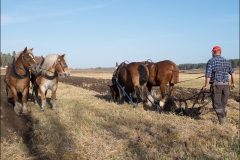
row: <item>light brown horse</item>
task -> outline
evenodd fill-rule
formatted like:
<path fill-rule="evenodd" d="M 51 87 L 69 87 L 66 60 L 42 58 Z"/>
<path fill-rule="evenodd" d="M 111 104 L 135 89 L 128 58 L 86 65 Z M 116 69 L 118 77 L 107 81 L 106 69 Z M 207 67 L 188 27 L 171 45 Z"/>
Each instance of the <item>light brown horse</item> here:
<path fill-rule="evenodd" d="M 154 63 L 146 61 L 145 64 L 147 65 L 149 72 L 149 77 L 147 85 L 149 91 L 151 92 L 152 87 L 155 86 L 159 86 L 161 92 L 162 98 L 160 102 L 160 106 L 164 106 L 166 99 L 167 92 L 166 91 L 166 87 L 168 83 L 169 85 L 169 96 L 171 96 L 173 94 L 174 90 L 174 84 L 178 83 L 179 81 L 179 69 L 177 65 L 173 62 L 169 60 L 165 60 L 155 63 Z M 152 98 L 148 93 L 148 99 L 152 100 Z"/>
<path fill-rule="evenodd" d="M 117 96 L 119 95 L 119 102 L 120 104 L 124 103 L 124 98 L 122 89 L 118 86 L 117 82 L 123 87 L 126 89 L 127 89 L 131 88 L 133 91 L 133 97 L 136 99 L 137 103 L 141 101 L 139 100 L 142 99 L 142 101 L 146 100 L 144 95 L 142 94 L 146 94 L 146 87 L 148 80 L 149 73 L 146 65 L 136 62 L 134 62 L 127 64 L 123 62 L 118 66 L 116 66 L 116 68 L 113 74 L 112 81 L 113 84 L 110 87 L 111 94 L 114 102 L 115 101 L 116 101 Z"/>
<path fill-rule="evenodd" d="M 69 71 L 67 63 L 66 64 L 65 54 L 61 55 L 55 54 L 50 54 L 45 57 L 38 65 L 38 72 L 37 74 L 33 74 L 31 80 L 33 84 L 33 90 L 35 93 L 35 103 L 37 102 L 38 94 L 38 90 L 40 91 L 41 97 L 41 110 L 45 110 L 46 102 L 46 93 L 49 88 L 52 92 L 52 109 L 56 109 L 56 93 L 58 86 L 58 75 L 63 76 L 61 77 L 66 77 L 70 76 L 70 71 Z"/>
<path fill-rule="evenodd" d="M 20 52 L 14 57 L 12 64 L 7 67 L 5 76 L 6 90 L 8 95 L 8 89 L 9 87 L 11 91 L 13 96 L 14 106 L 14 110 L 17 115 L 21 114 L 21 112 L 26 115 L 28 111 L 27 110 L 27 97 L 29 89 L 30 83 L 30 77 L 29 68 L 33 74 L 34 73 L 36 72 L 37 63 L 34 59 L 34 56 L 32 52 L 33 49 L 28 50 L 27 47 L 22 51 Z M 23 104 L 23 106 L 20 102 L 20 96 L 22 96 L 21 100 Z"/>

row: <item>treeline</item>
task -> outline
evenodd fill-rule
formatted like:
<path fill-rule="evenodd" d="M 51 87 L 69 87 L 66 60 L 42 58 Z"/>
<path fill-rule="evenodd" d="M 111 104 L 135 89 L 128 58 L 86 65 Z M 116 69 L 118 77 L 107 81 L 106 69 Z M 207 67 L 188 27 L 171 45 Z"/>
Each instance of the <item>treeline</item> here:
<path fill-rule="evenodd" d="M 3 67 L 10 65 L 12 62 L 13 58 L 16 54 L 15 50 L 14 52 L 13 50 L 12 54 L 8 53 L 4 53 L 0 52 L 0 66 Z M 180 70 L 189 70 L 194 69 L 205 70 L 206 68 L 206 63 L 202 63 L 192 64 L 188 63 L 186 64 L 179 64 L 178 66 Z M 240 67 L 240 60 L 238 59 L 231 59 L 229 60 L 233 68 L 235 68 Z M 113 68 L 103 68 L 105 69 L 111 69 Z M 100 67 L 99 67 L 97 68 L 100 69 L 104 69 Z"/>
<path fill-rule="evenodd" d="M 8 53 L 4 53 L 0 52 L 0 66 L 3 67 L 7 66 L 11 64 L 13 60 L 13 58 L 16 54 L 15 50 L 14 52 L 13 50 L 12 54 Z"/>
<path fill-rule="evenodd" d="M 189 70 L 194 69 L 205 70 L 206 68 L 206 63 L 199 63 L 195 64 L 182 64 L 178 65 L 179 69 L 182 70 Z M 240 67 L 240 60 L 238 59 L 230 59 L 229 61 L 231 64 L 233 68 L 235 68 Z"/>

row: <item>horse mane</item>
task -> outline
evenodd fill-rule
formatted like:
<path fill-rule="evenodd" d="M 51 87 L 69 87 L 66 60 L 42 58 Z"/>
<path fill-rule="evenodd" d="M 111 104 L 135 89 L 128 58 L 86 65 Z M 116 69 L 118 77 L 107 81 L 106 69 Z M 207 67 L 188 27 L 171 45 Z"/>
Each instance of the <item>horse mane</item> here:
<path fill-rule="evenodd" d="M 113 74 L 113 78 L 117 78 L 118 76 L 118 74 L 121 68 L 126 65 L 125 61 L 121 63 L 114 72 Z"/>
<path fill-rule="evenodd" d="M 15 55 L 15 59 L 16 61 L 19 57 L 22 52 L 23 54 L 23 51 L 20 51 Z M 33 55 L 31 50 L 27 50 L 27 52 L 32 54 Z"/>
<path fill-rule="evenodd" d="M 52 68 L 50 67 L 52 67 L 54 63 L 57 59 L 59 55 L 57 54 L 50 54 L 46 56 L 43 63 L 41 67 L 42 71 L 42 74 L 47 74 L 48 70 Z"/>
<path fill-rule="evenodd" d="M 15 56 L 15 60 L 17 60 L 18 59 L 20 55 L 23 51 L 19 51 Z"/>

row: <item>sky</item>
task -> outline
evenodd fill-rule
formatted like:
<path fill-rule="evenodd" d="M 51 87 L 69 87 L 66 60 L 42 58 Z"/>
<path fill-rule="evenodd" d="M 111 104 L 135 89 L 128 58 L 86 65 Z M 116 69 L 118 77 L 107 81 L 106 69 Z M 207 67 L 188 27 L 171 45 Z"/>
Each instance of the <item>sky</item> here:
<path fill-rule="evenodd" d="M 49 54 L 66 54 L 67 63 L 70 68 L 79 68 L 114 67 L 116 62 L 120 63 L 126 60 L 130 62 L 145 61 L 150 58 L 153 62 L 165 60 L 171 60 L 177 64 L 190 63 L 206 63 L 211 57 L 211 51 L 213 47 L 217 45 L 222 48 L 222 56 L 228 59 L 234 59 L 239 58 L 239 0 L 202 0 L 200 1 L 190 0 L 101 0 L 18 0 L 1 0 L 1 53 L 9 53 L 21 51 L 27 46 L 29 48 L 34 48 L 33 52 L 35 56 L 45 56 Z"/>

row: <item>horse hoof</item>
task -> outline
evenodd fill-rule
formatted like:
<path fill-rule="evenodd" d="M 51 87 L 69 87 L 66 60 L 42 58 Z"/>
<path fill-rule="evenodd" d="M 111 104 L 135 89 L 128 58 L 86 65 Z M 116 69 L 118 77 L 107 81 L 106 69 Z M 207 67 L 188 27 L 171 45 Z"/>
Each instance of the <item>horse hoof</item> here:
<path fill-rule="evenodd" d="M 20 112 L 15 111 L 16 116 L 17 115 L 21 115 Z"/>
<path fill-rule="evenodd" d="M 58 107 L 53 107 L 52 110 L 56 110 L 57 108 Z"/>
<path fill-rule="evenodd" d="M 46 108 L 41 108 L 41 111 L 44 111 L 45 109 Z"/>
<path fill-rule="evenodd" d="M 26 112 L 22 112 L 23 115 L 27 115 L 28 114 L 27 110 Z"/>

